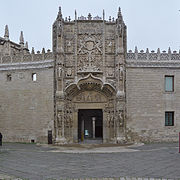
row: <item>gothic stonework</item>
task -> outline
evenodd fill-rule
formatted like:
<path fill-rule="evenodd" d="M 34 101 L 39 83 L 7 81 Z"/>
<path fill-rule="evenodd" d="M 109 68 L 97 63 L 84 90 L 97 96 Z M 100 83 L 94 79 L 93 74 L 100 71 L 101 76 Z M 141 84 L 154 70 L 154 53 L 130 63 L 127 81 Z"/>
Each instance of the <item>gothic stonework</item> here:
<path fill-rule="evenodd" d="M 84 34 L 86 35 L 79 35 L 78 38 L 78 71 L 81 72 L 85 71 L 86 72 L 97 71 L 101 71 L 101 68 L 103 64 L 102 59 L 102 36 L 100 35 L 94 35 L 88 34 L 90 35 Z"/>
<path fill-rule="evenodd" d="M 88 115 L 87 120 L 79 116 L 83 116 L 83 109 L 87 110 L 94 108 L 94 112 L 100 108 L 99 115 L 94 119 L 98 118 L 97 123 L 97 128 L 101 128 L 96 136 L 100 136 L 104 142 L 118 142 L 122 137 L 125 138 L 124 129 L 125 129 L 123 115 L 120 116 L 120 120 L 114 117 L 119 116 L 117 109 L 116 104 L 120 103 L 124 105 L 125 97 L 123 93 L 118 95 L 118 103 L 116 95 L 119 90 L 125 90 L 125 66 L 124 67 L 125 60 L 126 40 L 124 36 L 126 33 L 126 27 L 123 21 L 120 10 L 119 9 L 117 21 L 112 21 L 110 26 L 108 22 L 103 18 L 97 17 L 93 18 L 90 13 L 87 18 L 82 17 L 78 18 L 76 17 L 74 21 L 67 21 L 62 18 L 61 9 L 60 10 L 57 19 L 53 25 L 57 32 L 53 34 L 60 34 L 57 36 L 53 35 L 54 39 L 53 40 L 56 57 L 56 61 L 67 66 L 60 66 L 65 75 L 57 81 L 57 90 L 63 93 L 63 98 L 55 101 L 59 104 L 61 100 L 65 108 L 67 103 L 71 102 L 71 104 L 76 109 L 67 110 L 63 110 L 64 115 L 60 115 L 72 120 L 72 133 L 69 135 L 67 125 L 70 121 L 62 118 L 64 127 L 58 128 L 58 125 L 56 132 L 62 131 L 62 133 L 56 135 L 56 143 L 75 142 L 80 141 L 87 136 L 82 137 L 83 132 L 82 129 L 85 128 L 92 134 L 91 124 L 87 127 L 89 122 L 90 114 Z M 114 68 L 116 63 L 120 65 L 116 71 Z M 60 67 L 56 65 L 57 73 L 58 73 Z M 104 112 L 100 119 L 100 111 Z M 125 105 L 122 113 L 125 113 Z M 107 106 L 111 103 L 112 107 Z M 114 73 L 118 71 L 118 75 Z M 118 51 L 117 55 L 114 54 Z M 73 78 L 70 80 L 67 78 Z M 120 130 L 119 127 L 123 127 Z"/>
<path fill-rule="evenodd" d="M 137 46 L 134 52 L 131 51 L 127 52 L 127 29 L 122 16 L 120 7 L 118 11 L 117 18 L 110 18 L 106 21 L 104 10 L 102 17 L 96 16 L 94 17 L 89 13 L 87 17 L 83 16 L 78 17 L 75 11 L 75 19 L 67 18 L 63 18 L 60 6 L 57 17 L 53 25 L 53 52 L 47 51 L 43 48 L 41 53 L 40 51 L 35 52 L 34 47 L 29 53 L 28 44 L 24 42 L 23 32 L 20 33 L 20 40 L 19 44 L 12 42 L 9 37 L 9 30 L 7 25 L 5 28 L 4 38 L 0 38 L 0 79 L 1 83 L 0 94 L 0 131 L 3 135 L 4 141 L 21 142 L 52 142 L 56 144 L 85 142 L 94 140 L 105 143 L 122 143 L 138 141 L 148 142 L 155 141 L 177 141 L 180 124 L 179 118 L 180 114 L 180 82 L 180 52 L 172 51 L 169 47 L 168 51 L 162 51 L 158 48 L 157 52 L 146 50 L 138 51 Z M 173 92 L 165 91 L 166 84 L 165 77 L 172 78 Z M 167 122 L 166 112 L 173 114 L 173 125 L 165 125 Z"/>
<path fill-rule="evenodd" d="M 105 102 L 107 101 L 105 97 L 99 93 L 92 91 L 85 91 L 81 93 L 74 98 L 73 102 L 92 103 L 92 102 L 96 103 Z"/>

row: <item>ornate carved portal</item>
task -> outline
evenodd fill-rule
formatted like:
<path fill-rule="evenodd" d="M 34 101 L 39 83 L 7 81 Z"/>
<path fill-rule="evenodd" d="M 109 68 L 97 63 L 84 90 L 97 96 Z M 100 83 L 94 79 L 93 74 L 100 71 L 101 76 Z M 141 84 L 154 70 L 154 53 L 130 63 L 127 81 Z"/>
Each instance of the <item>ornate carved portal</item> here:
<path fill-rule="evenodd" d="M 110 84 L 105 84 L 99 79 L 90 74 L 84 78 L 79 80 L 76 84 L 74 83 L 70 84 L 66 89 L 66 98 L 64 99 L 59 98 L 60 106 L 57 113 L 58 114 L 57 127 L 57 135 L 58 139 L 57 140 L 69 143 L 77 142 L 82 139 L 78 137 L 78 112 L 81 110 L 89 110 L 89 113 L 92 112 L 92 114 L 87 115 L 87 118 L 92 118 L 97 110 L 102 111 L 102 132 L 103 132 L 102 136 L 103 142 L 116 142 L 116 128 L 117 124 L 115 116 L 116 116 L 115 101 L 114 96 L 115 98 L 115 91 Z M 92 128 L 91 130 L 90 132 L 92 132 Z M 91 127 L 86 127 L 89 128 Z"/>
<path fill-rule="evenodd" d="M 96 18 L 94 19 L 90 16 L 78 19 L 75 12 L 75 21 L 64 21 L 60 7 L 57 18 L 53 26 L 53 49 L 55 56 L 55 69 L 54 73 L 55 79 L 55 143 L 74 143 L 78 142 L 78 113 L 80 110 L 87 110 L 89 119 L 92 111 L 102 112 L 102 120 L 103 142 L 109 142 L 118 143 L 125 139 L 125 121 L 126 111 L 125 107 L 126 91 L 125 85 L 126 79 L 126 66 L 125 62 L 126 50 L 126 26 L 123 20 L 120 9 L 119 9 L 117 19 L 109 22 L 105 20 L 105 15 L 102 19 Z M 95 119 L 93 121 L 93 129 L 96 129 Z M 80 112 L 84 115 L 84 111 Z M 91 133 L 94 132 L 91 128 Z"/>

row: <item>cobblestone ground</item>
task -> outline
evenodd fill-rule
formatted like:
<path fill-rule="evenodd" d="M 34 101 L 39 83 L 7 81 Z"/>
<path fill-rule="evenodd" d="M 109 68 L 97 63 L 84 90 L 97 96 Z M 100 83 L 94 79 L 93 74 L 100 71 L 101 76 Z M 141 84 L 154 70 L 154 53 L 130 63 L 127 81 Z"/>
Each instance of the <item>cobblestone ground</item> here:
<path fill-rule="evenodd" d="M 38 146 L 34 144 L 28 144 L 6 143 L 0 149 L 0 179 L 4 177 L 17 177 L 26 179 L 39 180 L 50 179 L 83 178 L 124 177 L 142 177 L 180 179 L 180 153 L 178 153 L 178 144 L 152 144 L 140 146 L 122 147 L 114 146 L 114 147 L 96 147 L 96 150 L 89 146 L 85 147 L 64 147 L 62 148 L 50 146 Z M 67 149 L 77 153 L 65 153 Z M 112 151 L 113 148 L 117 151 Z"/>

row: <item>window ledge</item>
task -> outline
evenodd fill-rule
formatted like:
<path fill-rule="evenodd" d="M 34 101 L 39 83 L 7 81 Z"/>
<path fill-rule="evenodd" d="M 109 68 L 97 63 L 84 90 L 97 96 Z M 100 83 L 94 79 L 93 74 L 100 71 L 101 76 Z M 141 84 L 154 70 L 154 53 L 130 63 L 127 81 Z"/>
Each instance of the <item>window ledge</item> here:
<path fill-rule="evenodd" d="M 163 94 L 176 94 L 176 92 L 174 91 L 164 91 Z"/>

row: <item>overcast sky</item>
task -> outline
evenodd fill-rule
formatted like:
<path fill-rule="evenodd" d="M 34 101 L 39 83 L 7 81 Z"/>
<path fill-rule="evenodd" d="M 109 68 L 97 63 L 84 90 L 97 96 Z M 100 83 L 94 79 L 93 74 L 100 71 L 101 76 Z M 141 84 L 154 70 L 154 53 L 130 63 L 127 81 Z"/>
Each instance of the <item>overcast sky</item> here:
<path fill-rule="evenodd" d="M 57 15 L 58 7 L 62 6 L 63 17 L 70 16 L 74 19 L 74 11 L 76 8 L 78 16 L 87 16 L 89 12 L 94 16 L 98 15 L 101 16 L 104 8 L 107 20 L 111 16 L 117 17 L 118 6 L 121 6 L 123 17 L 128 29 L 128 49 L 134 49 L 134 47 L 138 45 L 138 49 L 146 49 L 147 47 L 151 50 L 157 50 L 158 46 L 162 50 L 167 50 L 169 46 L 174 50 L 180 50 L 180 0 L 0 0 L 0 36 L 4 37 L 4 28 L 6 24 L 8 24 L 10 33 L 10 39 L 19 43 L 20 30 L 23 30 L 25 39 L 29 44 L 29 48 L 34 47 L 36 51 L 40 50 L 44 47 L 47 49 L 51 49 L 52 45 L 52 25 Z"/>

